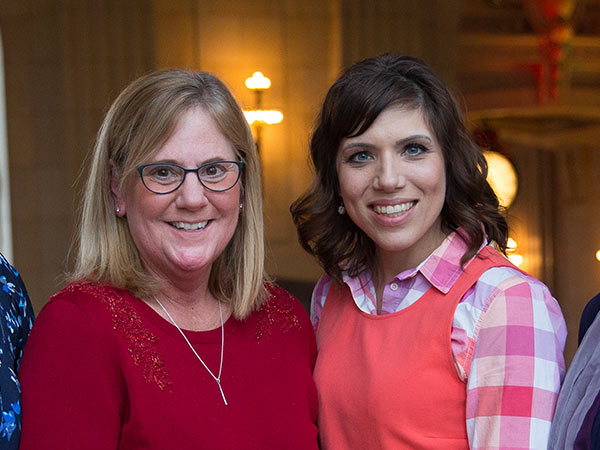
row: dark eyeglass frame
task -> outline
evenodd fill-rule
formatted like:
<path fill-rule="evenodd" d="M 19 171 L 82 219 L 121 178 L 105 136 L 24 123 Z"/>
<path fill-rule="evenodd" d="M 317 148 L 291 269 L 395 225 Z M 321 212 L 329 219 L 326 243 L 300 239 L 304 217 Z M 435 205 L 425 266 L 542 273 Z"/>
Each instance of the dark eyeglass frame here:
<path fill-rule="evenodd" d="M 201 165 L 194 169 L 187 169 L 175 163 L 163 162 L 158 162 L 145 164 L 138 167 L 136 169 L 140 176 L 143 185 L 151 192 L 158 195 L 170 194 L 180 188 L 183 184 L 188 173 L 195 173 L 199 181 L 203 187 L 212 192 L 225 192 L 233 188 L 239 181 L 245 165 L 244 161 L 236 161 L 218 160 L 216 161 L 212 161 Z M 146 167 L 152 167 L 154 166 L 167 166 L 174 167 L 183 170 L 183 177 L 176 187 L 166 192 L 158 192 L 151 189 L 146 183 L 144 179 L 143 172 Z M 226 189 L 215 189 L 208 186 L 203 181 L 200 175 L 200 170 L 208 166 L 217 165 L 223 163 L 228 163 L 236 165 L 238 168 L 237 177 L 234 183 Z"/>

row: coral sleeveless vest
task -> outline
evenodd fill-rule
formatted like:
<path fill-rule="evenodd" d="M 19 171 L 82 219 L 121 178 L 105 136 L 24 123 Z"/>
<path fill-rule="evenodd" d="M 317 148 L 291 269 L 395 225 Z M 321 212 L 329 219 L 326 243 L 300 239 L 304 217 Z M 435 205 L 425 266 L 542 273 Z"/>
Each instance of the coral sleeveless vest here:
<path fill-rule="evenodd" d="M 469 448 L 466 431 L 466 384 L 458 378 L 451 347 L 452 322 L 457 304 L 484 271 L 495 266 L 513 266 L 508 260 L 490 247 L 486 247 L 468 265 L 448 293 L 444 294 L 432 287 L 415 303 L 403 310 L 391 314 L 378 316 L 365 313 L 358 309 L 347 286 L 332 285 L 325 302 L 317 333 L 318 356 L 314 374 L 319 394 L 319 426 L 322 448 L 334 450 L 383 449 L 402 449 L 461 450 Z"/>

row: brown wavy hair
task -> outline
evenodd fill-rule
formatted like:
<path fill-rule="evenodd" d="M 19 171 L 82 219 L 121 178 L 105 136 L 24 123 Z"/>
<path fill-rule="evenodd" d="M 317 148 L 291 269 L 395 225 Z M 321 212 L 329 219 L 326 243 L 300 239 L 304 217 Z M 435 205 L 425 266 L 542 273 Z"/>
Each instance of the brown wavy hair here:
<path fill-rule="evenodd" d="M 461 259 L 462 265 L 473 257 L 486 237 L 505 253 L 508 230 L 507 222 L 500 210 L 497 198 L 487 181 L 487 165 L 482 153 L 466 130 L 457 103 L 440 77 L 421 60 L 409 56 L 394 54 L 386 54 L 358 62 L 346 70 L 328 91 L 315 125 L 310 144 L 310 153 L 315 172 L 314 180 L 308 190 L 292 203 L 290 209 L 302 247 L 316 258 L 330 276 L 341 282 L 342 268 L 355 277 L 363 267 L 375 267 L 376 245 L 347 215 L 341 215 L 336 212 L 341 200 L 336 169 L 336 159 L 341 141 L 345 138 L 361 135 L 370 127 L 382 111 L 391 106 L 420 110 L 442 149 L 446 174 L 446 194 L 441 216 L 443 229 L 447 231 L 464 230 L 463 237 L 469 247 Z"/>

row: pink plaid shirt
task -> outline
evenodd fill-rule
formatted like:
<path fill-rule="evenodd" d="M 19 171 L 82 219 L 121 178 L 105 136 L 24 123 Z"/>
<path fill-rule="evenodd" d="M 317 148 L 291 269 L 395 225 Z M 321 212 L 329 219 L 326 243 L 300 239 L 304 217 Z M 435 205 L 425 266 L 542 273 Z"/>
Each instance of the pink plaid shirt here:
<path fill-rule="evenodd" d="M 559 306 L 543 283 L 510 267 L 494 267 L 486 271 L 460 301 L 454 315 L 451 342 L 458 374 L 466 385 L 466 428 L 471 449 L 535 449 L 546 450 L 552 418 L 560 386 L 565 370 L 563 351 L 567 333 L 566 325 Z M 402 310 L 416 302 L 432 286 L 444 293 L 448 292 L 461 273 L 460 259 L 466 250 L 466 245 L 457 233 L 451 233 L 431 255 L 416 268 L 400 273 L 384 287 L 381 315 Z M 365 270 L 356 278 L 344 277 L 358 308 L 370 314 L 377 314 L 375 291 L 369 270 Z M 332 279 L 324 274 L 313 291 L 311 317 L 316 330 Z"/>

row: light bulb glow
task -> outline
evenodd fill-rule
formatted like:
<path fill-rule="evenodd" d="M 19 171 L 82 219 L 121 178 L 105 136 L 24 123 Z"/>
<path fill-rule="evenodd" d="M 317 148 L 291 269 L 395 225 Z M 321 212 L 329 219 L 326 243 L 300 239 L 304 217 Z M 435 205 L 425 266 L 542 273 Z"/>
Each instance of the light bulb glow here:
<path fill-rule="evenodd" d="M 493 151 L 484 151 L 483 153 L 488 165 L 488 171 L 487 180 L 497 196 L 501 206 L 508 208 L 513 201 L 516 195 L 518 186 L 517 176 L 513 166 L 509 159 L 497 152 Z"/>
<path fill-rule="evenodd" d="M 513 255 L 509 255 L 508 258 L 514 265 L 518 267 L 522 264 L 523 260 L 523 256 L 518 254 L 511 254 Z"/>
<path fill-rule="evenodd" d="M 596 253 L 596 255 L 595 255 L 597 260 L 600 261 L 600 251 L 599 249 Z"/>
<path fill-rule="evenodd" d="M 244 113 L 246 119 L 249 124 L 252 124 L 256 122 L 267 124 L 275 124 L 280 123 L 283 119 L 283 115 L 280 111 L 276 110 L 245 110 Z"/>
<path fill-rule="evenodd" d="M 515 251 L 517 248 L 517 243 L 513 238 L 509 237 L 507 240 L 507 246 L 506 244 L 507 250 L 508 251 Z"/>
<path fill-rule="evenodd" d="M 266 90 L 271 86 L 271 82 L 269 78 L 265 77 L 259 70 L 250 77 L 245 80 L 245 84 L 248 89 L 257 90 Z"/>

